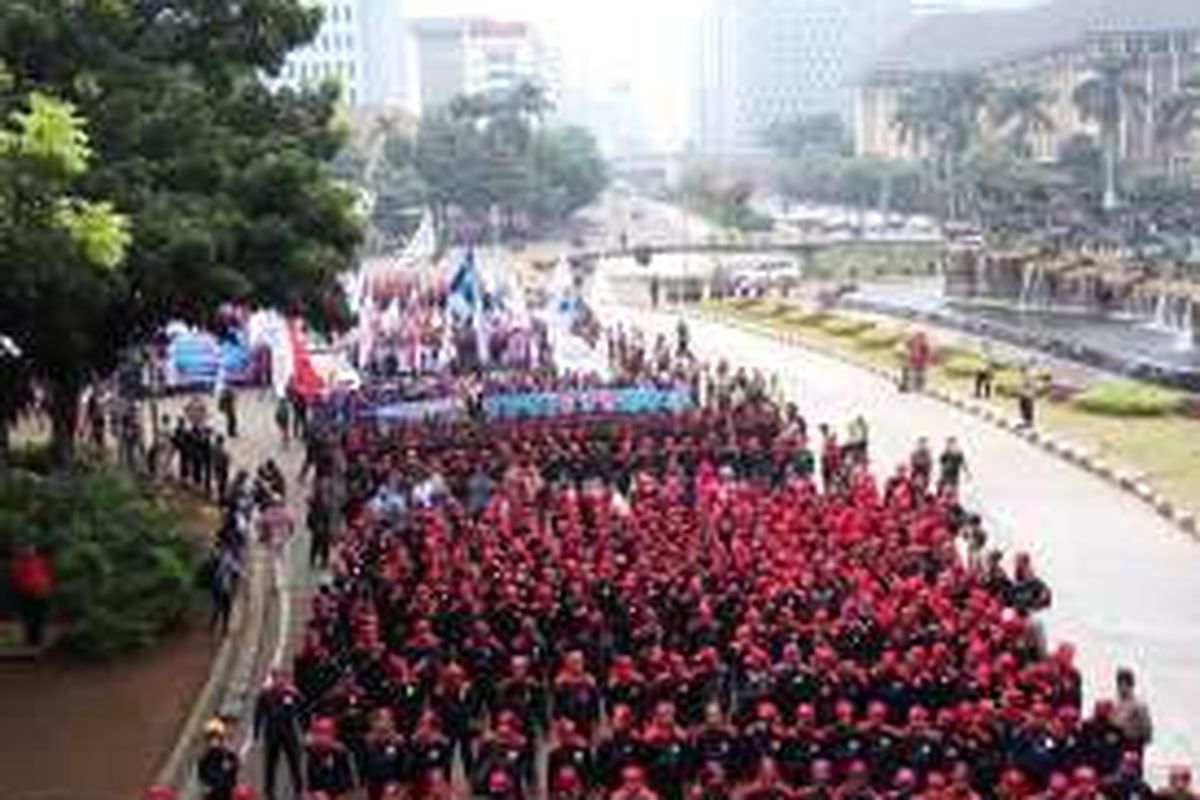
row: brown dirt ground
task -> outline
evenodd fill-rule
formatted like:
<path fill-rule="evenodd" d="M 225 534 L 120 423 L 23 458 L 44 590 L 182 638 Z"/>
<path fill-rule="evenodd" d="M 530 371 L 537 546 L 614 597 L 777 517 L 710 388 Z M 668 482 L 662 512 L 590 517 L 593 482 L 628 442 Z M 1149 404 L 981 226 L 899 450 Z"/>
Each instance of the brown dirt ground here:
<path fill-rule="evenodd" d="M 0 800 L 137 800 L 173 747 L 196 696 L 206 679 L 220 640 L 207 632 L 207 602 L 201 597 L 195 621 L 185 630 L 142 654 L 118 658 L 108 664 L 80 664 L 55 654 L 34 662 L 0 661 Z M 251 468 L 265 456 L 276 452 L 272 401 L 262 393 L 246 392 L 242 399 L 244 436 L 230 443 L 236 465 Z M 215 510 L 178 489 L 168 488 L 163 496 L 184 512 L 186 533 L 203 542 L 216 528 Z M 162 412 L 174 412 L 181 398 L 164 402 Z M 287 465 L 288 475 L 294 474 L 294 466 Z"/>
<path fill-rule="evenodd" d="M 148 652 L 106 664 L 80 664 L 55 655 L 40 661 L 0 663 L 0 798 L 7 800 L 128 800 L 138 798 L 171 747 L 194 698 L 206 678 L 218 642 L 199 619 L 186 630 Z"/>

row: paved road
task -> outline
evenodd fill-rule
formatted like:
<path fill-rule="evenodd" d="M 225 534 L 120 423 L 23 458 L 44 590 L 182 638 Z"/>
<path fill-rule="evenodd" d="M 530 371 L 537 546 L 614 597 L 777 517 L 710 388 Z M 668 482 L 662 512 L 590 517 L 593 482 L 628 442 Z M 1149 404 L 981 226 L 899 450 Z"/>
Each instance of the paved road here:
<path fill-rule="evenodd" d="M 1162 776 L 1165 765 L 1178 762 L 1200 764 L 1200 547 L 1135 498 L 1007 433 L 931 399 L 898 394 L 888 382 L 836 360 L 713 323 L 691 322 L 698 354 L 704 359 L 725 358 L 735 365 L 776 371 L 786 393 L 810 416 L 810 423 L 830 422 L 841 428 L 859 411 L 868 415 L 876 461 L 888 466 L 905 458 L 917 436 L 928 435 L 936 446 L 945 436 L 956 436 L 964 443 L 970 463 L 969 501 L 981 508 L 994 540 L 1007 548 L 1028 550 L 1056 593 L 1053 609 L 1046 618 L 1052 641 L 1072 641 L 1078 646 L 1089 698 L 1110 693 L 1115 666 L 1134 665 L 1156 717 L 1157 733 L 1148 761 L 1155 776 Z M 616 311 L 612 314 L 649 328 L 672 329 L 676 318 Z"/>

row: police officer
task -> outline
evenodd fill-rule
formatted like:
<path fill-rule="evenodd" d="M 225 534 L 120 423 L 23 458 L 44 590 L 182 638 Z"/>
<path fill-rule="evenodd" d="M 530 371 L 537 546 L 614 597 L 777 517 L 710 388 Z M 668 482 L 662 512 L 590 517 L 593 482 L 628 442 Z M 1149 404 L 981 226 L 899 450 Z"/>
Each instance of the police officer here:
<path fill-rule="evenodd" d="M 280 757 L 285 756 L 295 795 L 303 793 L 303 781 L 301 769 L 301 714 L 301 695 L 282 669 L 270 670 L 267 681 L 257 697 L 254 714 L 254 736 L 264 742 L 264 792 L 267 800 L 274 800 L 277 774 Z"/>

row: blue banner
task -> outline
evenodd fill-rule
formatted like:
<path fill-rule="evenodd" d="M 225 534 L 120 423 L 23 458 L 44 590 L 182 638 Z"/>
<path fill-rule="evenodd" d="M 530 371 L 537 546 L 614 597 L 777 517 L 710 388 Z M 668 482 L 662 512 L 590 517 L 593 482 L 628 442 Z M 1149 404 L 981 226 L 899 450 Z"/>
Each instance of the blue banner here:
<path fill-rule="evenodd" d="M 384 422 L 399 423 L 408 423 L 434 419 L 457 419 L 465 414 L 465 404 L 462 399 L 455 397 L 448 397 L 428 400 L 400 402 L 390 404 L 369 410 L 365 416 Z"/>
<path fill-rule="evenodd" d="M 681 389 L 627 388 L 571 391 L 504 394 L 490 396 L 484 399 L 484 411 L 489 418 L 545 417 L 595 413 L 638 414 L 681 411 L 692 406 L 691 393 Z"/>
<path fill-rule="evenodd" d="M 166 376 L 168 388 L 212 386 L 222 378 L 230 383 L 242 385 L 255 382 L 257 377 L 254 356 L 242 330 L 221 339 L 204 331 L 182 330 L 173 334 L 168 342 Z"/>

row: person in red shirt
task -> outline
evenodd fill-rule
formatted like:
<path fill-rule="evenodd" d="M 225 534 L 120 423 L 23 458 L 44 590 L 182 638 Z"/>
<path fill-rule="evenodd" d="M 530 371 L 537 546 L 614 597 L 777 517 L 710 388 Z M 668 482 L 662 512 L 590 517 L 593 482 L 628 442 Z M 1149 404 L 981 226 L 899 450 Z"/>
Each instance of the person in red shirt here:
<path fill-rule="evenodd" d="M 659 796 L 646 784 L 646 775 L 643 769 L 637 766 L 626 766 L 621 773 L 621 784 L 609 796 L 609 800 L 659 800 Z"/>
<path fill-rule="evenodd" d="M 906 387 L 911 391 L 923 392 L 926 384 L 926 373 L 931 360 L 932 352 L 928 339 L 923 332 L 918 332 L 909 339 L 907 347 L 908 353 L 909 380 Z"/>
<path fill-rule="evenodd" d="M 10 578 L 17 612 L 22 622 L 26 644 L 32 647 L 40 647 L 44 639 L 44 632 L 54 586 L 53 569 L 49 558 L 33 545 L 25 545 L 18 550 L 11 563 Z"/>

